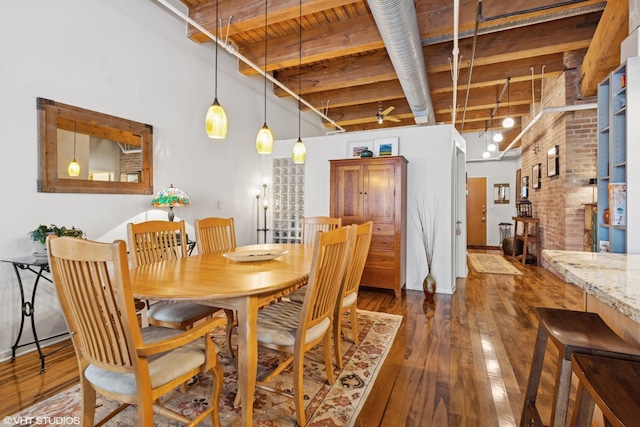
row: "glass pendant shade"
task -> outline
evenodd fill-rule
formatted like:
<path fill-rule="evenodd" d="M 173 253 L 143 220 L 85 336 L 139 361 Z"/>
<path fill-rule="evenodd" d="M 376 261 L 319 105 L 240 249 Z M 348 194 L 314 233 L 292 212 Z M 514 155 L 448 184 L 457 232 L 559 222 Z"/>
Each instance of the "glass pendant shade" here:
<path fill-rule="evenodd" d="M 493 135 L 493 141 L 497 143 L 502 142 L 503 140 L 503 135 L 501 133 L 497 133 Z"/>
<path fill-rule="evenodd" d="M 490 157 L 490 153 L 488 151 L 484 151 L 486 152 L 483 152 L 482 157 L 485 158 L 485 159 Z"/>
<path fill-rule="evenodd" d="M 68 167 L 68 175 L 74 177 L 76 177 L 80 175 L 80 164 L 76 161 L 75 157 L 72 162 L 71 161 Z"/>
<path fill-rule="evenodd" d="M 494 143 L 490 143 L 487 148 L 488 151 L 491 152 L 496 151 L 496 147 L 497 148 L 495 144 Z"/>
<path fill-rule="evenodd" d="M 502 124 L 504 128 L 511 128 L 514 126 L 515 122 L 513 118 L 509 117 L 508 117 L 504 119 Z"/>
<path fill-rule="evenodd" d="M 258 133 L 256 141 L 256 147 L 259 154 L 271 154 L 273 149 L 274 141 L 273 135 L 271 131 L 265 122 L 263 126 Z"/>
<path fill-rule="evenodd" d="M 222 139 L 226 138 L 228 126 L 226 113 L 216 98 L 207 111 L 205 122 L 206 130 L 208 137 L 214 139 Z"/>
<path fill-rule="evenodd" d="M 301 139 L 299 138 L 295 144 L 293 150 L 292 159 L 293 157 L 293 163 L 296 164 L 304 164 L 306 159 L 306 149 Z"/>

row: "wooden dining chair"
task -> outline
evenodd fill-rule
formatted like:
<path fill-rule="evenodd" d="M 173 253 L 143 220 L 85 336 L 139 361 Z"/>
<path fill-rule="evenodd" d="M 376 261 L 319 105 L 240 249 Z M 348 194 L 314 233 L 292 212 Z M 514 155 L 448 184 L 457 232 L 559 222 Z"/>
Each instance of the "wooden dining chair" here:
<path fill-rule="evenodd" d="M 130 261 L 133 267 L 146 265 L 166 260 L 173 260 L 186 257 L 188 249 L 186 243 L 186 232 L 184 220 L 174 222 L 153 220 L 139 223 L 128 223 L 127 228 Z M 149 324 L 180 329 L 186 329 L 192 327 L 194 323 L 207 317 L 211 317 L 221 309 L 188 301 L 159 301 L 150 305 L 147 311 Z"/>
<path fill-rule="evenodd" d="M 341 288 L 338 297 L 335 309 L 333 328 L 334 346 L 337 368 L 343 368 L 342 357 L 341 341 L 342 333 L 342 315 L 349 311 L 352 331 L 352 339 L 355 344 L 359 344 L 359 336 L 357 321 L 357 304 L 358 292 L 363 272 L 368 255 L 370 244 L 372 239 L 373 223 L 371 221 L 358 225 L 354 225 L 355 241 L 351 257 L 347 266 Z"/>
<path fill-rule="evenodd" d="M 234 218 L 227 218 L 210 217 L 202 219 L 196 219 L 194 223 L 197 250 L 199 254 L 206 254 L 225 251 L 236 248 L 236 240 L 234 222 Z M 231 344 L 232 331 L 234 326 L 234 311 L 224 309 L 227 318 L 226 329 L 226 340 L 229 351 L 232 357 L 236 357 Z"/>
<path fill-rule="evenodd" d="M 289 355 L 280 365 L 258 383 L 258 387 L 294 398 L 298 425 L 304 426 L 306 422 L 303 387 L 304 356 L 310 349 L 323 342 L 325 368 L 329 385 L 334 383 L 331 349 L 331 335 L 335 304 L 346 265 L 353 249 L 354 234 L 351 226 L 318 234 L 308 281 L 308 287 L 303 304 L 285 300 L 273 303 L 259 311 L 257 321 L 257 333 L 258 345 Z M 293 363 L 293 394 L 266 384 Z"/>
<path fill-rule="evenodd" d="M 185 424 L 195 425 L 210 415 L 213 426 L 220 426 L 218 408 L 222 390 L 223 375 L 210 334 L 214 320 L 209 319 L 186 331 L 156 326 L 141 328 L 138 323 L 131 286 L 125 241 L 120 240 L 110 243 L 95 242 L 76 238 L 50 236 L 47 241 L 50 268 L 74 347 L 79 368 L 82 399 L 82 426 L 94 425 L 96 402 L 96 392 L 108 399 L 117 401 L 121 404 L 99 422 L 104 423 L 130 405 L 137 405 L 138 426 L 153 426 L 154 412 Z M 192 420 L 160 404 L 160 398 L 197 374 L 209 372 L 213 379 L 209 407 Z"/>
<path fill-rule="evenodd" d="M 342 351 L 341 347 L 342 325 L 342 315 L 350 311 L 350 316 L 352 328 L 352 337 L 355 344 L 359 344 L 357 321 L 357 300 L 359 287 L 362 275 L 368 254 L 372 237 L 373 223 L 370 221 L 360 225 L 353 225 L 355 236 L 354 249 L 346 267 L 344 276 L 337 299 L 334 316 L 333 327 L 334 348 L 337 368 L 342 368 Z M 300 303 L 304 302 L 307 286 L 303 286 L 288 296 L 289 300 Z"/>
<path fill-rule="evenodd" d="M 229 218 L 210 217 L 202 219 L 196 219 L 194 225 L 196 240 L 196 246 L 199 254 L 212 253 L 236 248 L 236 240 L 234 222 L 234 218 Z"/>
<path fill-rule="evenodd" d="M 338 217 L 318 216 L 312 217 L 303 217 L 301 224 L 301 243 L 306 243 L 315 244 L 316 231 L 329 231 L 341 227 L 342 223 L 342 219 Z"/>

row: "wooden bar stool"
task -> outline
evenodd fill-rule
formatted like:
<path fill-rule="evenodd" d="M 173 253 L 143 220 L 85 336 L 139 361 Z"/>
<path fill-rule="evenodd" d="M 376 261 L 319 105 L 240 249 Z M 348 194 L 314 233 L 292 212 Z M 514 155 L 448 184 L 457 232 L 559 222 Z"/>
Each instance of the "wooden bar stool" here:
<path fill-rule="evenodd" d="M 620 357 L 624 356 L 640 361 L 640 349 L 625 341 L 609 328 L 597 313 L 538 307 L 535 310 L 539 323 L 537 338 L 520 422 L 520 427 L 530 426 L 532 420 L 537 427 L 543 425 L 536 404 L 536 399 L 543 365 L 548 337 L 559 351 L 557 362 L 556 379 L 553 396 L 553 405 L 550 425 L 554 427 L 565 427 L 567 416 L 572 373 L 571 364 L 571 356 L 576 353 L 600 356 Z"/>
<path fill-rule="evenodd" d="M 640 421 L 640 362 L 634 361 L 579 354 L 574 354 L 572 358 L 572 368 L 579 380 L 575 403 L 572 416 L 571 427 L 590 427 L 595 403 L 602 411 L 606 421 L 612 426 L 638 426 Z"/>

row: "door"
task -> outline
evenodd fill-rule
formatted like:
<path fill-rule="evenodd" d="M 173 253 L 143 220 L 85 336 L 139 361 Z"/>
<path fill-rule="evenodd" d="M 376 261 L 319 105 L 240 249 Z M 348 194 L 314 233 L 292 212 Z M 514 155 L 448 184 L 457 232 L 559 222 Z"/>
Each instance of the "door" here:
<path fill-rule="evenodd" d="M 334 185 L 338 188 L 332 188 L 332 197 L 331 216 L 342 218 L 343 225 L 362 222 L 363 218 L 363 197 L 364 193 L 363 176 L 363 167 L 359 165 L 342 165 L 335 168 L 332 185 Z"/>
<path fill-rule="evenodd" d="M 373 221 L 375 223 L 389 223 L 394 224 L 395 220 L 395 164 L 381 164 L 379 165 L 370 165 L 364 166 L 364 175 L 365 179 L 364 192 L 364 219 Z"/>
<path fill-rule="evenodd" d="M 486 176 L 479 178 L 468 178 L 467 183 L 467 246 L 486 246 Z"/>

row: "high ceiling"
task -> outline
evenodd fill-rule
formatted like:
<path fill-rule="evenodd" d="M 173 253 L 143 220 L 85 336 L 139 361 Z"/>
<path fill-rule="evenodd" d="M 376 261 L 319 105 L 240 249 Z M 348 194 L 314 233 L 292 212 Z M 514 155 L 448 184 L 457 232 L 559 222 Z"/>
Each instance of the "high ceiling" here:
<path fill-rule="evenodd" d="M 626 37 L 628 9 L 618 5 L 627 0 L 569 0 L 459 0 L 459 30 L 460 71 L 458 80 L 456 129 L 463 132 L 484 131 L 493 115 L 490 126 L 496 130 L 508 111 L 516 120 L 516 127 L 506 136 L 505 145 L 520 132 L 520 117 L 529 113 L 532 100 L 540 101 L 540 77 L 557 75 L 576 64 L 575 57 L 581 58 L 594 43 L 603 51 L 619 50 L 620 37 Z M 268 0 L 268 71 L 294 93 L 301 92 L 303 98 L 347 131 L 416 124 L 367 0 L 302 0 L 302 34 L 300 34 L 299 0 Z M 436 122 L 452 123 L 453 86 L 452 75 L 454 21 L 454 0 L 416 0 L 415 5 L 419 34 Z M 265 0 L 219 0 L 218 11 L 223 33 L 241 54 L 260 67 L 264 66 Z M 619 62 L 619 58 L 606 58 L 613 55 L 594 54 L 590 64 L 582 69 L 582 92 L 584 96 L 594 96 L 597 83 Z M 181 0 L 189 9 L 189 17 L 214 35 L 216 2 L 207 0 Z M 597 24 L 607 16 L 606 5 L 617 8 L 616 14 L 627 13 L 609 26 L 605 37 L 595 43 Z M 210 38 L 193 26 L 188 27 L 188 37 L 197 42 L 211 42 Z M 398 121 L 385 120 L 379 125 L 376 114 L 394 106 L 389 115 Z M 247 75 L 257 74 L 256 70 L 240 61 L 240 72 Z M 291 96 L 283 89 L 274 85 L 277 96 Z M 326 122 L 327 130 L 336 129 L 331 123 Z M 503 90 L 509 78 L 509 90 Z"/>

